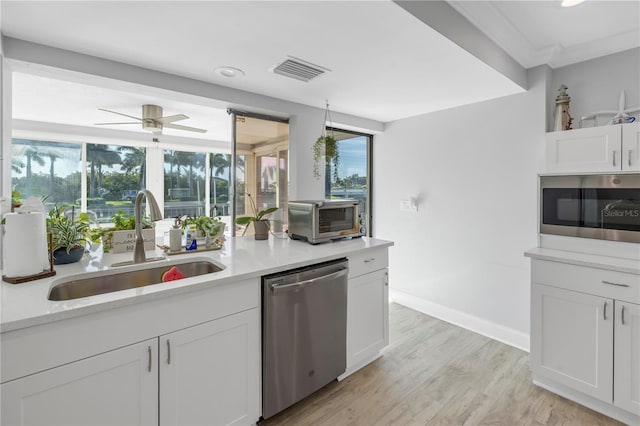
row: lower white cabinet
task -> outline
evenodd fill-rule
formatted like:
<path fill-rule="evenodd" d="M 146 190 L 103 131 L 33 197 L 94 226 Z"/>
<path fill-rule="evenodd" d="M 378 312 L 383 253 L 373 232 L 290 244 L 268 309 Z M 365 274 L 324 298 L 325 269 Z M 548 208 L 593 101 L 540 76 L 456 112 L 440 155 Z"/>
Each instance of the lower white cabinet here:
<path fill-rule="evenodd" d="M 534 259 L 532 265 L 531 330 L 531 354 L 532 374 L 535 383 L 605 414 L 630 424 L 640 424 L 640 303 L 640 275 L 558 262 Z"/>
<path fill-rule="evenodd" d="M 532 348 L 531 357 L 532 367 L 535 371 L 572 388 L 599 399 L 610 399 L 612 394 L 613 380 L 613 324 L 614 316 L 612 300 L 604 298 L 548 286 L 535 284 L 533 289 L 532 314 L 535 319 L 532 329 Z"/>
<path fill-rule="evenodd" d="M 614 378 L 614 405 L 630 412 L 640 414 L 640 305 L 616 301 L 615 318 L 615 334 L 614 363 L 615 367 Z"/>
<path fill-rule="evenodd" d="M 363 275 L 349 280 L 348 285 L 347 351 L 347 369 L 368 361 L 379 353 L 381 349 L 388 345 L 388 303 L 387 268 Z"/>
<path fill-rule="evenodd" d="M 257 308 L 236 314 L 160 337 L 160 425 L 223 425 L 255 423 L 259 415 L 260 405 L 258 389 L 260 388 L 260 358 L 259 313 Z"/>
<path fill-rule="evenodd" d="M 152 339 L 147 341 L 111 351 L 2 384 L 0 389 L 2 396 L 1 425 L 158 425 L 158 408 L 157 339 Z"/>
<path fill-rule="evenodd" d="M 388 311 L 388 261 L 387 248 L 380 250 L 372 250 L 365 255 L 353 256 L 349 258 L 349 268 L 347 312 L 347 342 L 346 372 L 338 378 L 344 378 L 381 356 L 380 351 L 389 344 Z"/>
<path fill-rule="evenodd" d="M 259 309 L 254 308 L 145 341 L 4 383 L 0 388 L 2 395 L 1 425 L 7 425 L 212 425 L 253 424 L 260 416 L 260 360 Z"/>

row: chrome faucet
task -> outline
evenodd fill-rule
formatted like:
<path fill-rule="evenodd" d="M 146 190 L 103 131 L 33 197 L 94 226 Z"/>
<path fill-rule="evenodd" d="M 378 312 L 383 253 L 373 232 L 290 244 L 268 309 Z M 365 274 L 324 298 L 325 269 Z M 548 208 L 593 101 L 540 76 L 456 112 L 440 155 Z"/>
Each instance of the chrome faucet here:
<path fill-rule="evenodd" d="M 137 194 L 135 202 L 135 207 L 134 211 L 135 217 L 135 233 L 136 237 L 135 242 L 133 263 L 144 263 L 146 259 L 144 247 L 144 240 L 142 234 L 142 199 L 146 196 L 150 211 L 150 217 L 152 221 L 162 220 L 162 213 L 160 210 L 156 200 L 150 191 L 146 189 L 141 189 Z"/>

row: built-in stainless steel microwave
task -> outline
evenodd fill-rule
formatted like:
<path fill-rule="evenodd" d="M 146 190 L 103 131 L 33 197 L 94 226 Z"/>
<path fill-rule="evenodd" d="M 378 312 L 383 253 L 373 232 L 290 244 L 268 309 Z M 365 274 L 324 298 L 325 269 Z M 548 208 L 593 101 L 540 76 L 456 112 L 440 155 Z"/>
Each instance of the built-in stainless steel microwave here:
<path fill-rule="evenodd" d="M 640 174 L 602 174 L 592 175 L 540 176 L 540 233 L 618 241 L 640 243 Z"/>
<path fill-rule="evenodd" d="M 288 202 L 288 231 L 290 238 L 307 241 L 313 244 L 349 237 L 358 237 L 364 234 L 363 226 L 360 216 L 360 201 L 353 199 L 339 199 L 335 200 L 304 200 Z"/>

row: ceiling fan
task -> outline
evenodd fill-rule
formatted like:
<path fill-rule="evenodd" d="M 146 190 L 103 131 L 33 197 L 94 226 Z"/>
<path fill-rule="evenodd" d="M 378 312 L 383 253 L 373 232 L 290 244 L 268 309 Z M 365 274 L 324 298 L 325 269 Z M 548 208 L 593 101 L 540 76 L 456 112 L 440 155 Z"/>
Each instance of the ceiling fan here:
<path fill-rule="evenodd" d="M 142 124 L 142 128 L 153 133 L 154 137 L 161 135 L 163 127 L 166 128 L 203 133 L 207 133 L 207 130 L 198 128 L 175 124 L 174 122 L 190 118 L 183 114 L 174 115 L 163 117 L 163 111 L 162 107 L 155 105 L 142 105 L 142 118 L 136 117 L 126 114 L 101 108 L 99 110 L 124 116 L 139 121 L 131 122 L 121 122 L 99 123 L 95 123 L 95 125 L 110 125 L 133 124 Z"/>

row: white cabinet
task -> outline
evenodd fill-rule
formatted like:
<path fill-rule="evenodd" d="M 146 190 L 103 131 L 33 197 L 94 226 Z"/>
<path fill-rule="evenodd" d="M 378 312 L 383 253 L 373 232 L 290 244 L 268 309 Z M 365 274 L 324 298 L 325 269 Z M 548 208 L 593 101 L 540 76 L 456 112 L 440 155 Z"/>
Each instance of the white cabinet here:
<path fill-rule="evenodd" d="M 2 334 L 2 372 L 0 425 L 18 425 L 124 425 L 255 424 L 261 416 L 260 397 L 261 361 L 260 346 L 260 281 L 256 278 L 211 287 L 174 296 L 53 322 Z"/>
<path fill-rule="evenodd" d="M 260 383 L 259 309 L 253 309 L 172 333 L 153 339 L 2 384 L 2 424 L 13 425 L 153 425 L 254 424 L 260 415 L 259 387 Z"/>
<path fill-rule="evenodd" d="M 614 387 L 614 405 L 633 413 L 640 413 L 640 305 L 616 301 L 615 318 L 615 343 L 614 354 L 615 358 Z"/>
<path fill-rule="evenodd" d="M 556 381 L 599 399 L 610 399 L 612 394 L 613 378 L 613 300 L 543 285 L 536 284 L 533 288 L 532 306 L 533 316 L 531 343 L 532 348 L 531 357 L 532 367 L 535 372 L 546 376 Z"/>
<path fill-rule="evenodd" d="M 5 425 L 73 425 L 158 425 L 158 409 L 157 338 L 146 341 L 85 359 L 2 384 L 1 389 L 2 398 L 1 423 Z"/>
<path fill-rule="evenodd" d="M 636 171 L 640 170 L 640 123 L 631 123 L 627 124 L 605 126 L 547 133 L 546 138 L 546 172 L 599 172 Z"/>
<path fill-rule="evenodd" d="M 254 423 L 260 415 L 260 404 L 258 390 L 260 386 L 260 358 L 259 313 L 257 308 L 237 314 L 162 336 L 160 340 L 160 425 L 221 425 Z"/>
<path fill-rule="evenodd" d="M 347 365 L 346 371 L 339 379 L 346 377 L 379 357 L 382 349 L 389 344 L 388 317 L 388 259 L 387 248 L 375 250 L 371 250 L 365 254 L 349 256 L 349 269 L 347 315 Z"/>
<path fill-rule="evenodd" d="M 535 383 L 596 410 L 627 423 L 640 424 L 640 275 L 546 260 L 534 259 L 532 264 L 531 331 L 531 355 L 532 375 Z"/>

